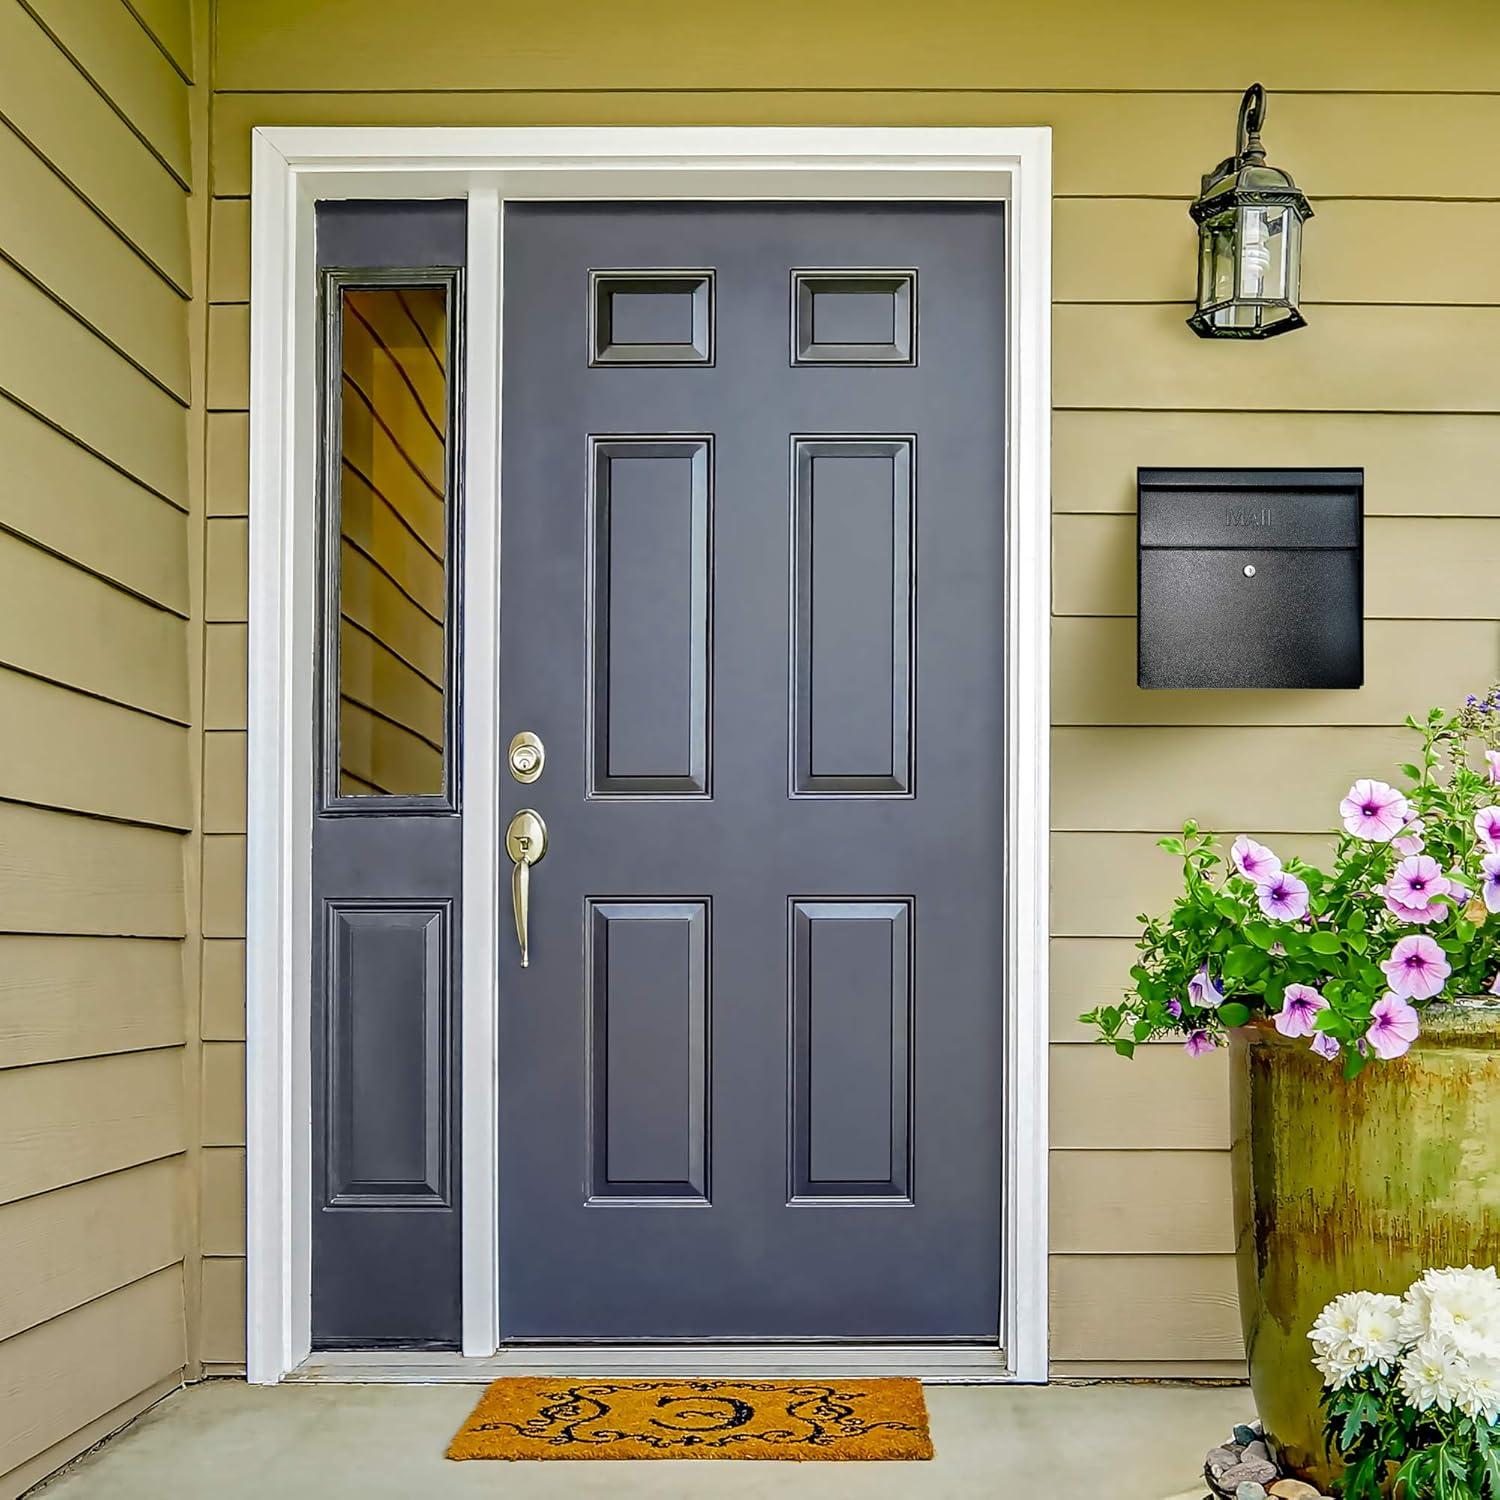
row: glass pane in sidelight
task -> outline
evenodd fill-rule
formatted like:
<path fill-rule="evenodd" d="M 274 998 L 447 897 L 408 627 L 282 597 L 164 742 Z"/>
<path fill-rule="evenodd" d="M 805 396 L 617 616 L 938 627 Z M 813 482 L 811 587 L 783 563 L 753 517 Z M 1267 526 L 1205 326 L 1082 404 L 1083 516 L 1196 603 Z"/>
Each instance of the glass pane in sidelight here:
<path fill-rule="evenodd" d="M 445 793 L 449 643 L 449 310 L 446 284 L 339 288 L 339 457 L 337 487 L 337 759 L 336 794 L 341 797 L 440 797 Z"/>

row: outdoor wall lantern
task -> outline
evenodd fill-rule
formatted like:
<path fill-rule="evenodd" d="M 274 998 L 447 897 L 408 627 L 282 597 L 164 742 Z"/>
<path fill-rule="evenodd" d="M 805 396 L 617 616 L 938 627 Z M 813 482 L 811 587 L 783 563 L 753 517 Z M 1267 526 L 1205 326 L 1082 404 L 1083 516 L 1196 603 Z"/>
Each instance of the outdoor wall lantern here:
<path fill-rule="evenodd" d="M 1239 109 L 1236 152 L 1202 179 L 1202 192 L 1189 211 L 1199 227 L 1197 308 L 1188 325 L 1204 338 L 1266 338 L 1305 326 L 1298 308 L 1302 224 L 1314 212 L 1287 172 L 1267 164 L 1260 136 L 1266 113 L 1266 92 L 1258 82 L 1246 90 Z"/>

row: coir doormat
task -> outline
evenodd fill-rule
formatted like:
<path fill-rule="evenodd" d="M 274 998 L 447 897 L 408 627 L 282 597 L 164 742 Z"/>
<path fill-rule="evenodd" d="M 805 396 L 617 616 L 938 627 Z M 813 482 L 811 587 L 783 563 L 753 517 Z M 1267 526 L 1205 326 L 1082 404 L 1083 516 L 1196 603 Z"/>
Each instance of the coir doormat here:
<path fill-rule="evenodd" d="M 913 1379 L 837 1380 L 588 1380 L 518 1377 L 495 1380 L 448 1447 L 449 1459 L 588 1459 L 925 1460 L 934 1456 L 921 1384 Z"/>

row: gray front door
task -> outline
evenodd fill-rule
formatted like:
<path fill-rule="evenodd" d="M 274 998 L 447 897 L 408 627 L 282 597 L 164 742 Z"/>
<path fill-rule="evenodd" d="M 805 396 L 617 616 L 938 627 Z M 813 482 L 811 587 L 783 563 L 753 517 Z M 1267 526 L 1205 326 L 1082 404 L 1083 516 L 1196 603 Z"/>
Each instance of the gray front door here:
<path fill-rule="evenodd" d="M 502 743 L 531 730 L 546 746 L 539 780 L 504 779 L 502 819 L 531 807 L 547 824 L 548 852 L 530 869 L 529 967 L 509 934 L 500 979 L 500 1305 L 505 1340 L 995 1340 L 1002 1214 L 1002 1012 L 1004 368 L 1002 209 L 988 205 L 533 205 L 506 209 L 500 678 Z"/>

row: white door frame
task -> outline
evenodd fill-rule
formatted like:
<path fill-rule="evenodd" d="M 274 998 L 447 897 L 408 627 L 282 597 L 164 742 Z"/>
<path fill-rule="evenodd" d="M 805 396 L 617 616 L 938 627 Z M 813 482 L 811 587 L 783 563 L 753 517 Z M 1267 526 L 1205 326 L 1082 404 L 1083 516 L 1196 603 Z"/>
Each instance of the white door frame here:
<path fill-rule="evenodd" d="M 1006 599 L 1007 694 L 1005 891 L 999 893 L 1006 941 L 1005 1182 L 1000 1346 L 993 1352 L 991 1377 L 1041 1382 L 1047 1375 L 1048 792 L 1050 551 L 1050 300 L 1051 136 L 1050 129 L 650 128 L 406 128 L 278 127 L 253 131 L 251 304 L 247 940 L 247 1374 L 252 1383 L 277 1383 L 309 1357 L 311 1266 L 311 861 L 317 376 L 313 205 L 320 198 L 468 197 L 463 619 L 470 645 L 497 639 L 498 593 L 501 224 L 504 202 L 522 199 L 851 199 L 1002 200 L 1008 205 L 1007 326 L 1007 507 Z M 496 1023 L 500 892 L 505 873 L 496 813 L 499 769 L 497 653 L 469 649 L 462 669 L 465 804 L 461 997 L 464 1355 L 477 1361 L 496 1354 L 498 1284 Z M 888 1351 L 887 1364 L 940 1374 L 930 1350 Z M 651 1354 L 616 1350 L 597 1357 L 642 1366 Z M 827 1349 L 822 1356 L 858 1368 L 864 1355 Z M 792 1362 L 768 1348 L 759 1363 Z"/>

